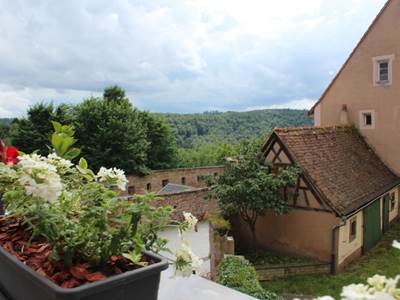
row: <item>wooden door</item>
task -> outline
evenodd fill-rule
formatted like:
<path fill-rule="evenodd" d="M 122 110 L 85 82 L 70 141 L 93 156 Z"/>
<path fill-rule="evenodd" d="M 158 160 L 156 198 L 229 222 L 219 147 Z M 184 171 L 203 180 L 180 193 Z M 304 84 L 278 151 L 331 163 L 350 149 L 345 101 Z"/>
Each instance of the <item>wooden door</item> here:
<path fill-rule="evenodd" d="M 364 253 L 368 251 L 378 243 L 381 238 L 382 234 L 381 225 L 381 213 L 380 198 L 364 209 L 364 225 L 363 248 Z"/>

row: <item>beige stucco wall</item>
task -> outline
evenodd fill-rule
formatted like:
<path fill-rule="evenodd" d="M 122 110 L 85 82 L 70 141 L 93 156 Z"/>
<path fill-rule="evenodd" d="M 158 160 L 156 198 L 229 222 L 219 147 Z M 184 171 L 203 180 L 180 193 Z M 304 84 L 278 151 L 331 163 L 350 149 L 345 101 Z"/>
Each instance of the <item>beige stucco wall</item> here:
<path fill-rule="evenodd" d="M 377 153 L 396 173 L 400 174 L 400 160 L 398 156 L 400 145 L 400 0 L 393 0 L 364 40 L 342 72 L 315 110 L 315 123 L 323 126 L 336 125 L 340 124 L 340 113 L 343 104 L 347 104 L 349 121 L 359 128 L 360 110 L 373 110 L 375 114 L 375 129 L 361 129 L 362 134 L 373 147 Z M 392 86 L 374 86 L 373 75 L 373 57 L 394 55 L 392 78 Z"/>
<path fill-rule="evenodd" d="M 316 258 L 322 261 L 330 262 L 332 257 L 332 230 L 333 226 L 339 224 L 340 220 L 333 214 L 324 212 L 308 211 L 297 209 L 293 209 L 288 214 L 279 216 L 270 211 L 258 220 L 256 228 L 257 242 L 258 246 L 262 248 L 295 255 Z M 251 235 L 246 225 L 237 218 L 234 223 L 235 240 L 250 245 L 251 241 Z"/>
<path fill-rule="evenodd" d="M 338 254 L 337 259 L 339 264 L 343 263 L 345 259 L 349 257 L 363 245 L 363 213 L 362 211 L 357 214 L 348 220 L 346 220 L 345 225 L 339 228 L 338 250 Z M 356 238 L 352 241 L 349 240 L 350 234 L 350 226 L 352 219 L 356 219 L 356 223 L 357 227 L 356 232 Z"/>
<path fill-rule="evenodd" d="M 393 189 L 392 192 L 394 192 L 395 196 L 395 205 L 394 210 L 389 212 L 389 221 L 393 221 L 398 215 L 399 211 L 399 188 L 395 188 L 397 189 Z"/>

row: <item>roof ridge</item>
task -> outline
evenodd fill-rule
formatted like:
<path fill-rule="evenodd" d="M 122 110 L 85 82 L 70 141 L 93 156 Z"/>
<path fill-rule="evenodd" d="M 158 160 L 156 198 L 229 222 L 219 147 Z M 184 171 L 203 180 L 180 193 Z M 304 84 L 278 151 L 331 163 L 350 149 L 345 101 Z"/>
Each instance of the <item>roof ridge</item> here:
<path fill-rule="evenodd" d="M 387 1 L 376 16 L 368 28 L 354 48 L 335 76 L 331 81 L 318 100 L 311 108 L 307 114 L 312 115 L 314 112 L 315 107 L 321 102 L 331 88 L 351 59 L 357 50 L 361 45 L 380 18 L 381 17 L 383 13 L 392 1 L 393 0 L 387 0 Z"/>
<path fill-rule="evenodd" d="M 294 127 L 289 127 L 283 128 L 275 127 L 273 131 L 277 133 L 283 132 L 285 133 L 289 132 L 310 131 L 342 131 L 346 130 L 355 129 L 354 125 L 334 125 L 330 126 L 314 126 Z"/>

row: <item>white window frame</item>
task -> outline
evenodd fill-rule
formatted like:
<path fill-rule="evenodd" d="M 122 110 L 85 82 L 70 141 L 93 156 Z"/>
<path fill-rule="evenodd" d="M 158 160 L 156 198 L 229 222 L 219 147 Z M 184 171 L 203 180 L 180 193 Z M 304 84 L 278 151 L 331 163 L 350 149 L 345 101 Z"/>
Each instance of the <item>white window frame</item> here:
<path fill-rule="evenodd" d="M 375 125 L 376 121 L 375 112 L 374 110 L 361 110 L 359 114 L 359 125 L 360 129 L 375 129 Z M 364 119 L 365 121 L 364 116 L 366 114 L 370 114 L 371 116 L 371 121 L 372 121 L 371 125 L 366 125 Z"/>
<path fill-rule="evenodd" d="M 392 55 L 388 55 L 373 57 L 373 85 L 376 86 L 388 86 L 392 85 L 393 78 L 392 77 L 393 63 L 395 56 L 394 54 L 390 54 Z M 382 63 L 383 62 L 387 62 L 388 64 L 388 80 L 382 81 L 380 81 L 380 63 Z"/>

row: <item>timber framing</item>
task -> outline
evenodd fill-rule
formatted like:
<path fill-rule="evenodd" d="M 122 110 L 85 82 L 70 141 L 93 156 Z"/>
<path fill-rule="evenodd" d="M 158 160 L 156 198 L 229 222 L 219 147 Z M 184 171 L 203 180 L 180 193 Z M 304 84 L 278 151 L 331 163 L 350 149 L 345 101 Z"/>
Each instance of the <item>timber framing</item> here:
<path fill-rule="evenodd" d="M 293 155 L 281 140 L 277 134 L 273 132 L 265 143 L 262 148 L 263 155 L 266 160 L 268 156 L 272 158 L 267 162 L 270 163 L 275 167 L 284 168 L 290 166 L 296 166 L 301 169 L 301 173 L 298 178 L 297 182 L 292 192 L 293 198 L 293 203 L 288 204 L 292 209 L 296 209 L 312 211 L 327 212 L 331 213 L 336 211 L 324 199 L 315 187 L 310 181 L 307 175 L 298 163 Z M 284 163 L 281 156 L 283 153 L 289 161 Z M 319 206 L 313 206 L 311 202 L 317 202 Z M 301 205 L 300 202 L 303 202 L 306 205 Z M 311 196 L 314 199 L 310 199 Z M 304 200 L 300 201 L 300 198 Z"/>

